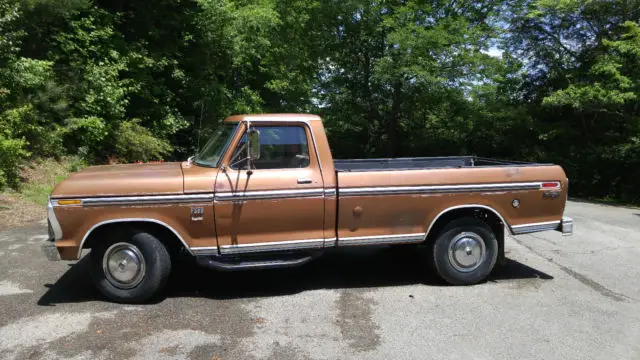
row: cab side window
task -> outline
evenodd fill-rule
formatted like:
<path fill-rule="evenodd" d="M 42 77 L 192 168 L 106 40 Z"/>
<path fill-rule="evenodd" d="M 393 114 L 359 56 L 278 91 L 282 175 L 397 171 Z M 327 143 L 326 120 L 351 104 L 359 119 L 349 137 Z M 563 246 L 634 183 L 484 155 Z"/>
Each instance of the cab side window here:
<path fill-rule="evenodd" d="M 259 132 L 261 158 L 252 162 L 252 168 L 261 169 L 307 168 L 310 164 L 308 143 L 306 133 L 303 127 L 299 126 L 257 126 L 256 128 Z M 232 157 L 232 169 L 246 169 L 247 165 L 246 160 L 242 161 L 240 160 L 246 157 L 246 133 L 244 134 L 236 148 Z"/>

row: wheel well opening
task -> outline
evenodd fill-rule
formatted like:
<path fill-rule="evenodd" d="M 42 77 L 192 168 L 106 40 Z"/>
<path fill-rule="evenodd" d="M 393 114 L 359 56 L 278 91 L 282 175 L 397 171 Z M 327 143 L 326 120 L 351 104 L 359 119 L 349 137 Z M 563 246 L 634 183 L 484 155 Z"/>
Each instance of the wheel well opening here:
<path fill-rule="evenodd" d="M 136 221 L 130 222 L 119 222 L 104 224 L 93 230 L 89 235 L 83 244 L 82 249 L 90 249 L 96 244 L 114 234 L 118 234 L 123 229 L 133 229 L 151 234 L 164 244 L 167 249 L 172 255 L 176 255 L 186 250 L 184 245 L 174 232 L 165 226 L 154 222 Z"/>
<path fill-rule="evenodd" d="M 472 217 L 480 220 L 486 223 L 492 230 L 498 242 L 499 253 L 498 254 L 498 263 L 504 263 L 504 229 L 505 225 L 499 216 L 492 211 L 481 207 L 470 207 L 466 208 L 454 209 L 443 214 L 438 218 L 427 234 L 426 243 L 428 244 L 432 244 L 445 226 L 454 220 L 465 217 Z"/>

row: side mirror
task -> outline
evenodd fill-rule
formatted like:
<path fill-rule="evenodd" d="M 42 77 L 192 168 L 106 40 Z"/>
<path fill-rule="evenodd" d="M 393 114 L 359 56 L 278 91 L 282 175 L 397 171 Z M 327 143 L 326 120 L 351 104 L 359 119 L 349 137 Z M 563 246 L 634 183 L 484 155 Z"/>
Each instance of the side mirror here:
<path fill-rule="evenodd" d="M 260 159 L 260 146 L 259 131 L 254 128 L 250 128 L 248 132 L 248 156 L 250 160 L 256 160 Z"/>

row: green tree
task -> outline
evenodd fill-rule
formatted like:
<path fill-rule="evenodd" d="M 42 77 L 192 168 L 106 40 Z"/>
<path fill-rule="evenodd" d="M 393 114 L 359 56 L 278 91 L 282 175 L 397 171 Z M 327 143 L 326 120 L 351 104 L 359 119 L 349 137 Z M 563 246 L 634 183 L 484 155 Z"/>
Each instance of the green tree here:
<path fill-rule="evenodd" d="M 403 1 L 251 0 L 6 0 L 0 3 L 0 186 L 19 184 L 17 167 L 32 158 L 79 154 L 90 162 L 184 159 L 198 150 L 200 138 L 209 136 L 229 114 L 257 112 L 316 112 L 324 116 L 335 157 L 416 156 L 470 154 L 560 163 L 572 179 L 572 194 L 640 202 L 640 192 L 635 185 L 639 168 L 639 48 L 640 0 L 513 0 Z"/>
<path fill-rule="evenodd" d="M 321 96 L 321 111 L 326 115 L 338 154 L 342 156 L 383 155 L 389 156 L 427 154 L 453 149 L 453 153 L 460 153 L 459 145 L 464 142 L 474 126 L 467 115 L 475 100 L 468 95 L 475 86 L 491 81 L 496 60 L 484 53 L 489 47 L 489 41 L 496 32 L 496 26 L 491 24 L 499 9 L 499 2 L 489 1 L 432 2 L 412 1 L 373 3 L 348 1 L 339 6 L 329 6 L 326 32 L 330 34 L 332 40 L 320 76 L 322 83 L 318 92 Z M 358 141 L 345 141 L 345 136 Z M 473 150 L 465 147 L 464 152 Z"/>
<path fill-rule="evenodd" d="M 562 163 L 572 180 L 572 193 L 581 196 L 609 197 L 635 202 L 640 201 L 640 197 L 635 187 L 639 161 L 637 143 L 639 134 L 638 83 L 637 30 L 640 19 L 640 1 L 582 1 L 572 0 L 554 1 L 540 0 L 525 3 L 521 8 L 515 8 L 516 15 L 511 17 L 511 32 L 506 41 L 510 50 L 526 63 L 526 80 L 522 88 L 522 102 L 527 103 L 535 121 L 534 127 L 542 153 L 540 157 Z"/>

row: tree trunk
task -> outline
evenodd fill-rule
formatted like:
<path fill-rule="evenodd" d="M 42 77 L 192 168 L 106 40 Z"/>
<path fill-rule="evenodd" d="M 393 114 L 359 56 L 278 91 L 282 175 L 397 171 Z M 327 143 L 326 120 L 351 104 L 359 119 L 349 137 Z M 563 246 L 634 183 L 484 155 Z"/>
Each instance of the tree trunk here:
<path fill-rule="evenodd" d="M 402 81 L 396 81 L 393 87 L 392 102 L 391 113 L 388 119 L 387 126 L 387 156 L 392 157 L 396 156 L 397 152 L 397 133 L 401 110 L 402 92 Z"/>
<path fill-rule="evenodd" d="M 371 63 L 369 54 L 367 50 L 368 49 L 364 49 L 364 73 L 363 86 L 364 92 L 363 97 L 364 107 L 368 109 L 368 113 L 365 117 L 363 125 L 363 138 L 365 139 L 364 146 L 365 151 L 369 152 L 371 149 L 371 137 L 372 125 L 374 122 L 374 113 L 373 115 L 374 106 L 370 88 L 371 68 Z"/>

